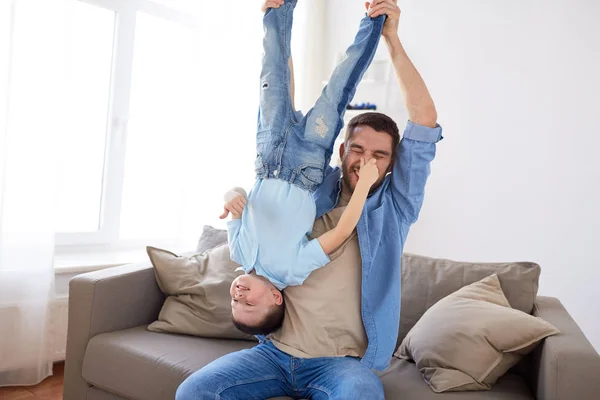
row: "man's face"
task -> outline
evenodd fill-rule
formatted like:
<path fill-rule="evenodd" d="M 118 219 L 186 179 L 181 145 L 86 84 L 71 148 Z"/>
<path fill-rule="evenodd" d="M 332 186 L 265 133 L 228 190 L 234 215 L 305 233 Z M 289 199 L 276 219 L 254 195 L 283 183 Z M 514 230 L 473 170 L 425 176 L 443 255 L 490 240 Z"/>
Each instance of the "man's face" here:
<path fill-rule="evenodd" d="M 379 171 L 379 178 L 370 191 L 375 191 L 382 183 L 387 173 L 391 170 L 392 164 L 392 149 L 393 141 L 391 136 L 385 132 L 379 132 L 368 126 L 361 125 L 355 128 L 349 139 L 340 147 L 340 157 L 342 161 L 342 170 L 343 174 L 342 183 L 342 188 L 343 192 L 349 194 L 353 193 L 359 178 L 358 174 L 361 158 L 368 160 L 373 157 L 377 162 L 377 166 Z"/>

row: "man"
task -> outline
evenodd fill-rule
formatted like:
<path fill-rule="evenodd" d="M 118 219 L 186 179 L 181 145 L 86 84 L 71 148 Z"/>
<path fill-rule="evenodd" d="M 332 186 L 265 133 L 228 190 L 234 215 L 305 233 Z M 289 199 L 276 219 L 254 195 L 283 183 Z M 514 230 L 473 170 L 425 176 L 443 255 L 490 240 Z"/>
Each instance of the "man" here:
<path fill-rule="evenodd" d="M 383 386 L 373 371 L 387 369 L 396 344 L 400 312 L 400 292 L 401 254 L 410 226 L 416 221 L 423 201 L 425 184 L 441 133 L 434 104 L 424 82 L 404 51 L 397 33 L 400 15 L 396 0 L 373 0 L 372 4 L 366 3 L 369 16 L 387 15 L 382 34 L 386 41 L 410 119 L 400 142 L 396 123 L 380 113 L 363 114 L 352 120 L 347 129 L 346 139 L 340 150 L 343 168 L 326 169 L 324 182 L 315 193 L 317 216 L 312 235 L 316 237 L 336 225 L 358 180 L 357 173 L 361 157 L 376 159 L 380 176 L 368 200 L 355 233 L 331 256 L 331 263 L 311 274 L 302 286 L 290 287 L 284 291 L 286 312 L 282 328 L 254 348 L 226 355 L 191 375 L 177 390 L 177 400 L 223 399 L 266 399 L 279 396 L 315 399 L 384 399 Z M 279 0 L 265 2 L 266 7 L 279 7 L 284 3 Z"/>

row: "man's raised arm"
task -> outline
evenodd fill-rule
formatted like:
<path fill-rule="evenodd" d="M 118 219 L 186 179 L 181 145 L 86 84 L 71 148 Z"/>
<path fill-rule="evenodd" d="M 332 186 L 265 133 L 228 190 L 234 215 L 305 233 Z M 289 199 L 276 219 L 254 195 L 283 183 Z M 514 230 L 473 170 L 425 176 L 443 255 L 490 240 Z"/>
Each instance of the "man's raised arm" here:
<path fill-rule="evenodd" d="M 403 97 L 409 118 L 412 123 L 428 127 L 435 128 L 437 121 L 437 112 L 432 98 L 421 76 L 407 55 L 402 45 L 398 35 L 398 30 L 400 15 L 400 10 L 397 4 L 397 0 L 373 0 L 373 4 L 369 10 L 369 16 L 374 17 L 383 14 L 387 14 L 387 19 L 382 34 L 386 42 Z"/>
<path fill-rule="evenodd" d="M 405 52 L 398 35 L 400 11 L 396 0 L 373 0 L 371 5 L 366 3 L 368 12 L 371 17 L 376 17 L 382 14 L 388 14 L 382 33 L 386 41 L 395 72 L 399 83 L 409 117 L 409 121 L 397 151 L 393 166 L 391 188 L 402 221 L 407 224 L 412 224 L 417 220 L 423 201 L 426 181 L 430 171 L 430 163 L 435 158 L 436 144 L 442 138 L 441 129 L 437 123 L 437 112 L 432 98 L 421 76 Z"/>

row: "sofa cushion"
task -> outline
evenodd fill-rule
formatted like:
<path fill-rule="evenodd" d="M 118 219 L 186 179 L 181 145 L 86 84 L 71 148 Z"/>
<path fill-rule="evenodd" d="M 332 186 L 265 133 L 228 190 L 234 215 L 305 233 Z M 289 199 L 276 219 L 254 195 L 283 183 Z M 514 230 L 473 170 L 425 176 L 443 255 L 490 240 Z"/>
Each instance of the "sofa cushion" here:
<path fill-rule="evenodd" d="M 129 400 L 125 398 L 115 394 L 92 386 L 87 389 L 85 400 Z"/>
<path fill-rule="evenodd" d="M 166 296 L 164 303 L 158 316 L 158 320 L 149 325 L 148 329 L 155 332 L 178 333 L 203 337 L 256 340 L 253 336 L 245 334 L 237 329 L 232 322 L 230 289 L 231 283 L 241 272 L 235 271 L 239 265 L 230 260 L 228 245 L 224 244 L 208 250 L 204 253 L 187 256 L 179 256 L 171 252 L 147 246 L 147 251 L 154 268 L 158 285 Z"/>
<path fill-rule="evenodd" d="M 538 264 L 527 262 L 485 263 L 458 262 L 449 260 L 432 258 L 405 253 L 402 259 L 402 289 L 400 326 L 397 347 L 405 336 L 427 310 L 440 300 L 463 287 L 478 281 L 492 274 L 497 274 L 503 291 L 511 307 L 531 314 L 535 298 L 537 294 L 539 277 L 541 270 Z"/>
<path fill-rule="evenodd" d="M 497 275 L 494 274 L 480 281 L 464 287 L 443 299 L 430 308 L 407 335 L 395 355 L 400 358 L 415 360 L 417 366 L 434 392 L 477 390 L 489 390 L 496 381 L 535 347 L 545 337 L 558 333 L 557 329 L 549 323 L 518 310 L 511 308 L 501 289 Z"/>
<path fill-rule="evenodd" d="M 205 225 L 201 236 L 198 242 L 196 250 L 197 253 L 201 253 L 207 250 L 218 246 L 222 244 L 227 243 L 228 239 L 228 235 L 227 230 L 219 229 L 213 227 L 209 225 Z"/>
<path fill-rule="evenodd" d="M 491 391 L 479 392 L 448 392 L 441 395 L 433 392 L 425 382 L 416 367 L 414 363 L 404 360 L 393 358 L 390 367 L 385 371 L 378 374 L 383 384 L 385 393 L 385 400 L 392 400 L 416 399 L 421 400 L 486 400 L 490 399 L 499 400 L 532 400 L 533 398 L 524 379 L 518 375 L 509 373 L 499 379 Z"/>
<path fill-rule="evenodd" d="M 231 352 L 252 347 L 255 343 L 242 340 L 213 339 L 171 334 L 149 332 L 144 325 L 134 328 L 97 335 L 89 341 L 83 362 L 82 375 L 87 382 L 99 388 L 130 399 L 158 400 L 173 399 L 178 386 L 187 376 L 216 359 Z"/>
<path fill-rule="evenodd" d="M 203 338 L 171 334 L 149 332 L 144 325 L 134 328 L 97 335 L 89 341 L 83 363 L 82 376 L 90 385 L 95 386 L 94 392 L 101 390 L 129 399 L 159 400 L 173 399 L 178 386 L 187 376 L 221 356 L 231 352 L 251 347 L 253 343 L 247 341 Z M 435 400 L 441 396 L 433 392 L 423 380 L 415 365 L 407 361 L 394 358 L 387 370 L 379 374 L 384 386 L 385 398 L 389 400 L 404 399 Z M 491 398 L 498 400 L 533 400 L 522 377 L 509 373 L 500 379 L 490 392 L 444 393 L 444 399 L 451 400 L 455 399 L 484 400 Z"/>

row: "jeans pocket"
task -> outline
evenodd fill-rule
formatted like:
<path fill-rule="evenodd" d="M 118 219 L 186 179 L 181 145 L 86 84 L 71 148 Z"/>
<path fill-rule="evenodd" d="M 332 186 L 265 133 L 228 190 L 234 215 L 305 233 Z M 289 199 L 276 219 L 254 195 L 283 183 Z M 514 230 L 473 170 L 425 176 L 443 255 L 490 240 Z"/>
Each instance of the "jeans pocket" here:
<path fill-rule="evenodd" d="M 324 172 L 322 167 L 314 165 L 304 165 L 299 168 L 299 175 L 300 179 L 304 185 L 309 186 L 319 185 L 323 182 L 324 176 Z"/>
<path fill-rule="evenodd" d="M 264 129 L 266 130 L 261 130 L 257 132 L 256 137 L 256 144 L 257 154 L 260 155 L 264 155 L 266 150 L 269 145 L 270 140 L 271 136 L 271 130 L 269 129 Z"/>
<path fill-rule="evenodd" d="M 261 154 L 260 153 L 256 155 L 255 164 L 255 173 L 257 177 L 261 177 L 264 173 L 265 169 L 264 160 Z"/>
<path fill-rule="evenodd" d="M 258 131 L 257 130 L 256 138 L 256 142 L 258 146 L 263 145 L 269 141 L 270 135 L 270 129 L 263 129 Z"/>

